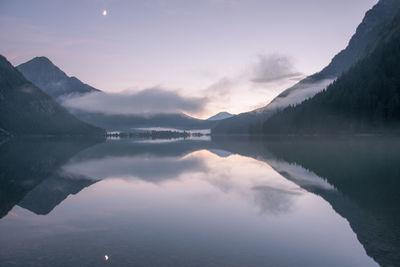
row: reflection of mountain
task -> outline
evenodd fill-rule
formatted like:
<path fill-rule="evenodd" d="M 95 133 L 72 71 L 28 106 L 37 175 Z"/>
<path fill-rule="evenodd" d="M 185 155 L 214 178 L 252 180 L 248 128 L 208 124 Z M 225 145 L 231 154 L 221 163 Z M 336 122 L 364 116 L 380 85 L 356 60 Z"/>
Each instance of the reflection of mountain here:
<path fill-rule="evenodd" d="M 227 156 L 228 151 L 257 159 L 266 162 L 284 177 L 308 191 L 320 196 L 330 203 L 337 213 L 346 218 L 369 255 L 384 267 L 399 261 L 400 242 L 398 238 L 400 232 L 399 197 L 398 190 L 400 183 L 400 141 L 393 138 L 364 138 L 360 140 L 346 139 L 275 139 L 250 141 L 246 139 L 225 139 L 209 141 L 191 140 L 155 143 L 129 139 L 105 142 L 81 151 L 95 142 L 90 142 L 65 140 L 57 141 L 49 139 L 42 141 L 14 141 L 0 145 L 0 216 L 4 216 L 13 206 L 17 204 L 38 214 L 47 214 L 69 195 L 77 193 L 97 180 L 109 177 L 119 177 L 124 179 L 139 178 L 145 181 L 156 183 L 169 179 L 175 179 L 192 172 L 207 172 L 208 168 L 202 156 L 187 156 L 193 152 L 206 149 L 218 155 Z M 289 188 L 272 187 L 257 180 L 247 185 L 254 191 L 254 201 L 265 211 L 279 213 L 290 208 L 291 200 L 298 192 Z M 226 170 L 222 168 L 221 173 L 210 172 L 209 178 L 211 183 L 224 191 L 232 190 L 232 185 L 226 175 Z M 250 196 L 247 190 L 244 195 Z"/>
<path fill-rule="evenodd" d="M 94 183 L 93 179 L 88 179 L 85 177 L 75 177 L 63 172 L 56 172 L 56 173 L 42 182 L 26 195 L 22 201 L 18 203 L 19 206 L 29 210 L 39 215 L 44 215 L 48 214 L 58 205 L 64 200 L 71 194 L 77 194 L 83 189 L 93 184 Z"/>
<path fill-rule="evenodd" d="M 6 215 L 14 206 L 20 202 L 33 190 L 49 177 L 51 177 L 57 170 L 61 166 L 71 157 L 78 152 L 96 143 L 96 141 L 80 139 L 76 140 L 68 139 L 57 140 L 48 138 L 49 139 L 39 139 L 21 140 L 15 139 L 0 145 L 0 218 Z M 30 203 L 24 200 L 25 204 L 34 206 L 40 204 Z"/>
<path fill-rule="evenodd" d="M 173 141 L 167 140 L 164 142 L 152 142 L 149 140 L 121 139 L 119 140 L 107 140 L 107 142 L 100 144 L 82 152 L 72 159 L 75 161 L 79 161 L 85 159 L 99 159 L 107 157 L 117 157 L 140 156 L 150 155 L 154 157 L 181 157 L 198 150 L 215 148 L 215 144 L 208 141 L 198 140 L 181 140 Z"/>
<path fill-rule="evenodd" d="M 206 167 L 201 159 L 184 156 L 198 150 L 211 148 L 213 144 L 207 141 L 187 140 L 159 143 L 133 141 L 131 138 L 126 140 L 110 141 L 93 147 L 81 153 L 72 159 L 68 164 L 63 167 L 63 170 L 69 173 L 82 175 L 96 179 L 102 179 L 110 177 L 115 177 L 127 179 L 133 178 L 138 178 L 153 182 L 159 182 L 166 179 L 177 178 L 183 173 L 195 171 L 204 171 Z"/>
<path fill-rule="evenodd" d="M 84 188 L 90 186 L 98 180 L 107 177 L 137 177 L 152 182 L 157 182 L 167 179 L 176 178 L 184 172 L 197 171 L 204 171 L 205 167 L 201 159 L 195 158 L 183 158 L 188 154 L 198 150 L 210 148 L 214 145 L 207 141 L 192 140 L 157 143 L 129 139 L 116 141 L 111 141 L 93 146 L 98 142 L 94 140 L 76 139 L 30 139 L 21 140 L 15 139 L 0 145 L 0 218 L 5 216 L 16 204 L 37 214 L 45 215 L 49 213 L 71 194 L 77 194 Z"/>
<path fill-rule="evenodd" d="M 282 175 L 311 192 L 321 196 L 332 205 L 336 212 L 348 220 L 352 228 L 370 256 L 383 266 L 394 266 L 393 264 L 400 261 L 400 242 L 398 238 L 400 234 L 400 195 L 398 191 L 400 184 L 400 141 L 393 138 L 364 138 L 360 140 L 350 139 L 332 139 L 328 140 L 318 139 L 286 139 L 250 142 L 247 140 L 223 141 L 216 142 L 228 150 L 265 161 Z M 315 179 L 316 176 L 320 177 L 319 186 Z M 309 177 L 308 181 L 304 182 L 305 176 Z M 330 183 L 335 189 L 329 186 Z"/>

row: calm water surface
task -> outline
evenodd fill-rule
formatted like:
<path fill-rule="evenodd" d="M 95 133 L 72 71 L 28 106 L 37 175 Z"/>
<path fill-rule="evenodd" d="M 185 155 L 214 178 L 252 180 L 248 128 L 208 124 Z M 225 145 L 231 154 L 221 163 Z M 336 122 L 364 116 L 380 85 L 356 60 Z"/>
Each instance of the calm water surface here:
<path fill-rule="evenodd" d="M 127 139 L 102 142 L 67 140 L 19 140 L 0 145 L 1 186 L 0 229 L 0 266 L 289 266 L 397 266 L 399 243 L 398 196 L 392 188 L 399 185 L 400 169 L 397 155 L 400 142 L 396 140 L 272 140 L 268 141 L 230 140 L 182 140 L 163 142 Z"/>

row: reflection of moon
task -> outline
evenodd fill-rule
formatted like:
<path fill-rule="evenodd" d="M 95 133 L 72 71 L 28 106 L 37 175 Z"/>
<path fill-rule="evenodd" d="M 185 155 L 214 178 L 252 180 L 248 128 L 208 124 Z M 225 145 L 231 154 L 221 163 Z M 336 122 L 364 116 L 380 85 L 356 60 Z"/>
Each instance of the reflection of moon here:
<path fill-rule="evenodd" d="M 107 16 L 107 12 L 108 14 L 107 10 L 103 10 L 102 14 L 104 15 L 102 16 Z"/>

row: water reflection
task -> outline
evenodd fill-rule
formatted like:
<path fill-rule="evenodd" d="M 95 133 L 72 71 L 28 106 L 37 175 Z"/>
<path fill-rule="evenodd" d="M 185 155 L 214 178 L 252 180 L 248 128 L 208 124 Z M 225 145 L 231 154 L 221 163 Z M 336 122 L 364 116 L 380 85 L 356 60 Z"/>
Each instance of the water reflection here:
<path fill-rule="evenodd" d="M 265 161 L 283 176 L 311 192 L 320 196 L 330 203 L 335 211 L 348 220 L 352 228 L 370 256 L 372 256 L 381 266 L 396 266 L 400 261 L 400 205 L 400 195 L 398 191 L 400 184 L 400 139 L 396 137 L 349 137 L 327 138 L 296 138 L 276 138 L 265 140 L 254 140 L 250 141 L 246 139 L 226 140 L 220 140 L 221 146 L 241 154 L 257 158 Z"/>
<path fill-rule="evenodd" d="M 15 142 L 1 145 L 0 150 L 12 156 L 0 158 L 2 188 L 11 188 L 7 195 L 2 195 L 2 212 L 9 215 L 0 221 L 0 262 L 23 267 L 30 264 L 37 266 L 58 265 L 101 266 L 105 264 L 119 266 L 189 266 L 376 266 L 375 260 L 383 266 L 394 266 L 398 259 L 398 201 L 398 196 L 392 188 L 379 182 L 383 179 L 392 186 L 398 185 L 397 155 L 400 151 L 396 140 L 385 141 L 367 140 L 361 142 L 337 140 L 286 139 L 282 140 L 251 140 L 242 139 L 186 140 L 156 143 L 131 140 L 111 140 L 96 144 L 84 142 L 51 141 L 27 143 Z M 369 193 L 380 200 L 368 198 Z M 47 216 L 37 216 L 26 210 Z M 109 255 L 107 263 L 103 255 Z"/>
<path fill-rule="evenodd" d="M 60 170 L 44 180 L 25 195 L 23 199 L 18 204 L 19 206 L 31 211 L 36 214 L 41 215 L 45 215 L 49 213 L 58 205 L 70 195 L 79 193 L 83 189 L 93 184 L 94 181 L 82 175 L 74 175 Z"/>
<path fill-rule="evenodd" d="M 294 197 L 298 196 L 300 194 L 299 190 L 287 190 L 279 188 L 269 187 L 271 186 L 257 186 L 253 188 L 255 202 L 260 206 L 262 214 L 263 213 L 269 212 L 273 214 L 278 214 L 282 213 L 287 212 L 291 209 L 294 201 Z"/>
<path fill-rule="evenodd" d="M 70 160 L 71 161 L 62 168 L 64 172 L 91 177 L 96 180 L 101 180 L 107 178 L 136 179 L 143 179 L 148 181 L 157 182 L 169 179 L 173 179 L 184 173 L 199 171 L 206 172 L 206 167 L 201 159 L 193 157 L 183 157 L 186 155 L 205 146 L 207 146 L 208 142 L 196 141 L 184 141 L 155 143 L 151 142 L 134 141 L 131 139 L 116 141 L 110 141 L 94 147 L 82 153 L 77 157 Z"/>
<path fill-rule="evenodd" d="M 80 151 L 93 145 L 99 142 L 98 140 L 74 139 L 47 139 L 43 140 L 37 139 L 21 139 L 3 143 L 0 147 L 0 218 L 6 215 L 13 206 L 21 202 L 27 194 L 44 181 L 51 177 L 67 160 Z M 43 201 L 43 205 L 48 205 L 49 198 Z M 53 185 L 58 186 L 57 182 Z"/>

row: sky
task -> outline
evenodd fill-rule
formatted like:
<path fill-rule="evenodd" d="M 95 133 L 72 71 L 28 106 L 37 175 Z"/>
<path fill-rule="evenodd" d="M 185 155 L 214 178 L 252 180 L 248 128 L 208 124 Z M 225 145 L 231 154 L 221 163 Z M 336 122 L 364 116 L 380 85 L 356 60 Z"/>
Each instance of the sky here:
<path fill-rule="evenodd" d="M 67 0 L 0 0 L 0 52 L 16 66 L 36 56 L 46 56 L 70 76 L 75 76 L 84 82 L 104 91 L 118 95 L 141 95 L 143 91 L 160 92 L 159 99 L 166 93 L 176 95 L 181 100 L 200 101 L 196 109 L 182 110 L 190 115 L 205 118 L 221 111 L 226 111 L 236 114 L 264 106 L 282 91 L 307 75 L 317 72 L 329 63 L 333 56 L 345 47 L 367 10 L 376 4 L 378 0 L 245 0 Z M 107 9 L 107 16 L 102 14 Z"/>

